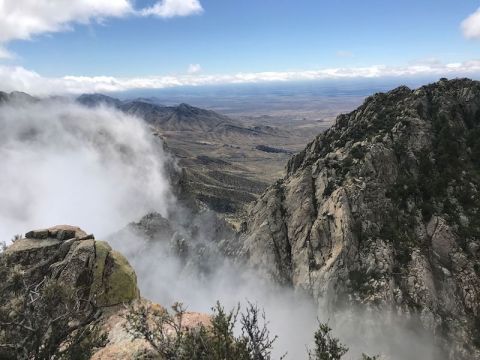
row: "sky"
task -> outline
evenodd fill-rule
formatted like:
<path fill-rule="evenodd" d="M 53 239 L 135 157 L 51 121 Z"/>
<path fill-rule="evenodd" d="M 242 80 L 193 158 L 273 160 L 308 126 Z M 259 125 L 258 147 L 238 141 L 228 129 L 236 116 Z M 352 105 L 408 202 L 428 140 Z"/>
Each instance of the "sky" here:
<path fill-rule="evenodd" d="M 121 0 L 0 0 L 0 80 L 5 90 L 20 90 L 35 93 L 66 93 L 122 91 L 136 89 L 153 89 L 178 86 L 349 78 L 367 78 L 387 76 L 467 76 L 480 73 L 480 2 L 471 0 L 454 1 L 450 0 L 341 0 Z"/>

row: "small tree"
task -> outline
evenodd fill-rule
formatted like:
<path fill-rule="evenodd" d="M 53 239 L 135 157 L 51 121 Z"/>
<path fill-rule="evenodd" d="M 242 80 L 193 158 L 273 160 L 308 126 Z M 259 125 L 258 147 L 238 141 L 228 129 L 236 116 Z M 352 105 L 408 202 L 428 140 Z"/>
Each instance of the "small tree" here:
<path fill-rule="evenodd" d="M 339 339 L 332 337 L 331 332 L 332 329 L 325 323 L 319 323 L 319 327 L 314 336 L 315 342 L 315 347 L 313 351 L 309 351 L 309 360 L 339 360 L 348 352 L 348 348 L 341 343 L 340 343 Z"/>
<path fill-rule="evenodd" d="M 182 321 L 185 311 L 181 303 L 175 303 L 172 307 L 173 315 L 164 309 L 154 314 L 150 313 L 148 307 L 143 305 L 139 306 L 129 305 L 126 317 L 127 322 L 126 327 L 127 331 L 132 334 L 135 338 L 141 338 L 147 341 L 156 352 L 166 359 L 176 359 L 183 339 Z"/>
<path fill-rule="evenodd" d="M 342 359 L 344 355 L 348 352 L 348 348 L 344 344 L 340 343 L 339 338 L 332 337 L 331 333 L 332 329 L 325 323 L 319 323 L 319 327 L 314 336 L 315 340 L 315 347 L 313 351 L 312 350 L 308 351 L 310 360 L 338 360 Z M 370 356 L 363 353 L 361 360 L 378 360 L 381 358 L 378 356 Z"/>
<path fill-rule="evenodd" d="M 248 305 L 245 312 L 241 316 L 241 320 L 240 320 L 242 327 L 243 335 L 247 340 L 248 349 L 252 359 L 257 360 L 264 360 L 271 359 L 271 351 L 275 342 L 278 338 L 278 335 L 271 338 L 268 328 L 268 324 L 264 311 L 259 309 L 257 305 L 248 302 Z"/>

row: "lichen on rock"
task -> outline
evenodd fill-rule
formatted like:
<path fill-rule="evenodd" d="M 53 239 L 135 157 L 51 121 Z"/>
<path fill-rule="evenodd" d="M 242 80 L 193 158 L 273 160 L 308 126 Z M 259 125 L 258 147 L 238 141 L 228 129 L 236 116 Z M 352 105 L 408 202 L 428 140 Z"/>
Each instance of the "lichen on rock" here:
<path fill-rule="evenodd" d="M 108 306 L 117 305 L 122 303 L 129 302 L 139 297 L 139 291 L 137 287 L 137 282 L 136 275 L 125 257 L 117 251 L 112 250 L 106 242 L 96 242 L 97 256 L 95 260 L 94 272 L 96 279 L 94 276 L 94 285 L 96 289 L 97 297 L 97 302 L 102 306 Z"/>
<path fill-rule="evenodd" d="M 10 263 L 22 266 L 26 273 L 39 278 L 48 277 L 56 279 L 60 282 L 84 289 L 88 292 L 99 307 L 111 306 L 129 302 L 139 298 L 140 294 L 137 285 L 136 274 L 124 256 L 112 249 L 105 241 L 95 241 L 93 235 L 89 235 L 79 228 L 65 225 L 61 225 L 46 229 L 29 231 L 24 238 L 16 241 L 6 249 L 4 255 Z"/>

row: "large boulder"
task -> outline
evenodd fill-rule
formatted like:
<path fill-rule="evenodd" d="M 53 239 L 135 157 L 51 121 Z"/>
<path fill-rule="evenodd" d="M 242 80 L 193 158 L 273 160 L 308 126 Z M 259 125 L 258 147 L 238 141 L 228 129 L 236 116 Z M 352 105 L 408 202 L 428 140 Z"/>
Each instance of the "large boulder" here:
<path fill-rule="evenodd" d="M 130 302 L 140 297 L 137 285 L 137 279 L 134 271 L 124 256 L 113 250 L 106 242 L 94 240 L 93 235 L 89 235 L 79 228 L 65 225 L 45 229 L 26 232 L 25 238 L 17 240 L 5 250 L 4 255 L 7 262 L 13 265 L 21 266 L 25 276 L 41 279 L 47 277 L 56 279 L 60 282 L 80 288 L 87 292 L 100 308 Z"/>

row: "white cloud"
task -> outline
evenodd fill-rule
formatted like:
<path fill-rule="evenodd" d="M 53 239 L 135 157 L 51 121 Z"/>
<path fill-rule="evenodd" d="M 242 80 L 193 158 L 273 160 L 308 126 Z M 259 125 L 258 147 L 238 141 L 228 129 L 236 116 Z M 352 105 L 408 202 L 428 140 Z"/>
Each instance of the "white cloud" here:
<path fill-rule="evenodd" d="M 203 12 L 203 8 L 198 0 L 161 0 L 152 6 L 144 9 L 140 11 L 140 14 L 146 16 L 156 16 L 164 18 L 168 18 L 178 16 L 187 16 L 192 15 L 199 14 Z"/>
<path fill-rule="evenodd" d="M 108 108 L 89 109 L 68 101 L 57 100 L 33 103 L 17 100 L 0 107 L 0 174 L 0 224 L 0 238 L 7 240 L 14 234 L 53 224 L 76 224 L 100 236 L 104 236 L 121 228 L 131 221 L 153 210 L 158 211 L 165 215 L 172 198 L 170 187 L 163 168 L 167 157 L 160 142 L 152 136 L 150 130 L 136 118 Z M 19 179 L 18 171 L 21 166 L 27 166 L 29 174 Z M 55 176 L 60 173 L 67 176 Z"/>
<path fill-rule="evenodd" d="M 476 75 L 480 74 L 480 60 L 473 60 L 460 63 L 421 62 L 402 66 L 392 67 L 380 65 L 365 67 L 339 68 L 329 68 L 317 70 L 273 72 L 242 73 L 222 75 L 190 74 L 174 76 L 158 76 L 125 78 L 109 76 L 67 76 L 54 78 L 50 77 L 44 77 L 37 73 L 19 66 L 0 66 L 0 90 L 7 91 L 24 91 L 36 95 L 63 94 L 74 94 L 96 92 L 113 92 L 137 89 L 158 89 L 182 86 L 194 86 L 224 84 L 259 83 L 264 82 L 339 79 L 394 77 L 419 76 L 429 76 L 444 77 Z"/>
<path fill-rule="evenodd" d="M 133 0 L 12 0 L 0 0 L 0 58 L 12 57 L 10 53 L 3 46 L 14 40 L 27 40 L 36 35 L 69 30 L 73 24 L 85 24 L 95 21 L 100 22 L 107 18 L 116 18 L 130 16 L 156 16 L 166 18 L 177 16 L 185 16 L 199 13 L 203 11 L 202 7 L 198 0 L 161 0 L 149 8 L 135 9 L 132 4 Z"/>
<path fill-rule="evenodd" d="M 87 23 L 93 20 L 100 20 L 107 17 L 121 17 L 133 12 L 133 8 L 128 0 L 71 0 L 67 1 L 61 0 L 40 1 L 36 0 L 4 0 L 0 2 L 0 43 L 4 43 L 18 39 L 29 39 L 34 35 L 44 33 L 63 31 L 67 29 L 70 23 Z"/>
<path fill-rule="evenodd" d="M 187 71 L 188 71 L 189 74 L 196 74 L 200 73 L 202 69 L 200 64 L 190 64 Z"/>
<path fill-rule="evenodd" d="M 466 38 L 473 39 L 480 39 L 480 7 L 479 9 L 464 20 L 461 25 L 463 33 Z"/>

